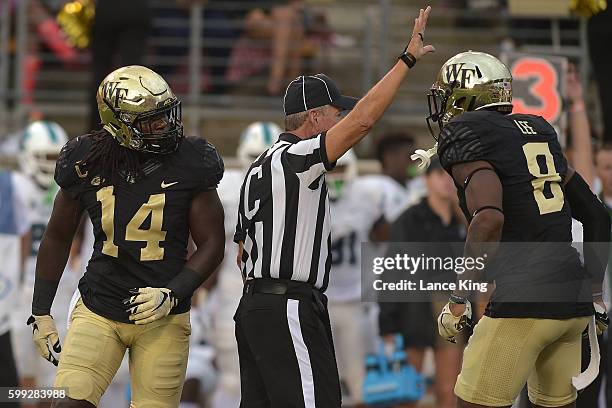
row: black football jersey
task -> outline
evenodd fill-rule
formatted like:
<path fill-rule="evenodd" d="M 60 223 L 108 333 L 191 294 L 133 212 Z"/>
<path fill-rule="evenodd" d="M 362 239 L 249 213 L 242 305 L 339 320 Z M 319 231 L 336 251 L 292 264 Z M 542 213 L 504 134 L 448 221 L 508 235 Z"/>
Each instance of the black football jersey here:
<path fill-rule="evenodd" d="M 142 165 L 144 176 L 112 185 L 104 180 L 83 162 L 92 147 L 91 136 L 85 135 L 69 141 L 62 150 L 56 165 L 55 180 L 62 189 L 80 202 L 91 218 L 95 237 L 94 250 L 84 275 L 79 282 L 79 288 L 84 304 L 95 313 L 113 320 L 129 323 L 128 314 L 122 301 L 130 296 L 129 289 L 141 287 L 165 287 L 172 278 L 181 271 L 186 261 L 189 232 L 189 212 L 193 197 L 200 192 L 216 188 L 223 174 L 223 162 L 213 145 L 200 138 L 184 138 L 174 153 L 162 156 L 153 156 Z M 175 314 L 189 311 L 190 299 L 185 299 L 171 312 Z"/>
<path fill-rule="evenodd" d="M 500 251 L 487 267 L 487 278 L 497 284 L 486 314 L 492 317 L 518 317 L 567 318 L 592 314 L 592 304 L 581 302 L 585 282 L 585 273 L 578 253 L 571 245 L 571 215 L 569 205 L 565 199 L 563 183 L 568 167 L 554 128 L 542 117 L 523 114 L 504 115 L 494 111 L 475 111 L 457 116 L 445 126 L 439 138 L 438 153 L 442 165 L 450 175 L 453 164 L 485 160 L 492 165 L 502 184 L 504 222 L 501 241 Z M 472 218 L 467 209 L 463 185 L 457 185 L 460 205 L 469 222 Z M 531 301 L 516 302 L 522 297 Z M 534 299 L 544 300 L 536 305 Z"/>

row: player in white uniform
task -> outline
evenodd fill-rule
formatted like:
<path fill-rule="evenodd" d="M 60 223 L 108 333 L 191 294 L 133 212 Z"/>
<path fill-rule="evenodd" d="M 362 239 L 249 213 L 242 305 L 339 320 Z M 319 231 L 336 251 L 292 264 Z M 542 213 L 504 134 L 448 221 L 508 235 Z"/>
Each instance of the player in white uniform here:
<path fill-rule="evenodd" d="M 15 176 L 16 172 L 4 171 L 0 173 L 0 240 L 0 259 L 2 259 L 2 266 L 0 270 L 0 386 L 15 387 L 19 385 L 16 364 L 16 354 L 14 348 L 17 344 L 16 337 L 10 338 L 15 334 L 15 330 L 11 323 L 11 311 L 15 309 L 15 304 L 18 300 L 19 279 L 24 263 L 22 246 L 29 247 L 29 233 L 30 225 L 25 208 L 25 200 L 17 187 L 19 182 Z"/>
<path fill-rule="evenodd" d="M 19 306 L 14 308 L 13 321 L 16 344 L 16 353 L 19 372 L 21 377 L 30 383 L 34 381 L 35 386 L 53 386 L 56 367 L 40 359 L 34 343 L 21 341 L 31 335 L 31 328 L 24 324 L 30 315 L 35 273 L 36 258 L 41 239 L 50 216 L 55 196 L 58 190 L 53 178 L 56 160 L 62 147 L 69 140 L 66 132 L 56 123 L 45 121 L 34 121 L 21 133 L 19 160 L 21 173 L 15 173 L 16 185 L 20 195 L 24 197 L 27 216 L 31 223 L 31 246 L 26 261 L 24 273 L 20 287 Z M 65 273 L 62 278 L 52 310 L 61 338 L 67 330 L 65 324 L 71 296 L 78 282 L 78 273 Z"/>
<path fill-rule="evenodd" d="M 361 400 L 361 392 L 364 375 L 364 359 L 367 347 L 364 329 L 365 317 L 364 306 L 361 302 L 361 242 L 369 242 L 369 234 L 376 221 L 381 217 L 382 200 L 375 204 L 373 200 L 380 200 L 377 190 L 373 189 L 368 180 L 357 178 L 357 160 L 352 150 L 348 150 L 338 161 L 335 169 L 329 172 L 326 177 L 330 202 L 330 216 L 332 232 L 332 263 L 327 291 L 329 302 L 328 306 L 341 381 L 347 387 L 348 395 L 342 398 L 346 403 L 358 404 Z"/>
<path fill-rule="evenodd" d="M 242 133 L 237 153 L 242 169 L 238 170 L 226 170 L 217 190 L 225 212 L 226 251 L 224 260 L 218 272 L 218 280 L 215 289 L 216 307 L 213 313 L 213 323 L 214 327 L 213 342 L 216 353 L 216 360 L 219 373 L 218 383 L 213 399 L 212 408 L 237 408 L 240 404 L 240 381 L 239 362 L 235 337 L 233 316 L 237 307 L 242 294 L 243 282 L 238 268 L 235 261 L 236 257 L 236 248 L 233 239 L 237 218 L 240 189 L 245 172 L 254 160 L 274 143 L 282 131 L 278 125 L 270 122 L 257 122 L 248 126 Z"/>

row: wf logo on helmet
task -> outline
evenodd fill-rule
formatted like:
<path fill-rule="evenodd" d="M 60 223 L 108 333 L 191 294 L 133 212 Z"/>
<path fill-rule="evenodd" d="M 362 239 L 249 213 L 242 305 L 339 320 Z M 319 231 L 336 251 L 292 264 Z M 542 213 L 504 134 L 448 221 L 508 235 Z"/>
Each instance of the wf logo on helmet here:
<path fill-rule="evenodd" d="M 119 88 L 118 86 L 120 82 L 108 82 L 104 84 L 102 91 L 103 97 L 106 102 L 111 104 L 113 108 L 119 108 L 119 103 L 123 98 L 127 97 L 128 89 L 124 88 Z"/>
<path fill-rule="evenodd" d="M 478 78 L 482 78 L 483 76 L 477 65 L 473 68 L 464 68 L 465 63 L 459 63 L 455 64 L 447 65 L 445 74 L 447 83 L 452 84 L 450 83 L 459 82 L 462 88 L 465 88 L 469 86 L 475 76 Z"/>

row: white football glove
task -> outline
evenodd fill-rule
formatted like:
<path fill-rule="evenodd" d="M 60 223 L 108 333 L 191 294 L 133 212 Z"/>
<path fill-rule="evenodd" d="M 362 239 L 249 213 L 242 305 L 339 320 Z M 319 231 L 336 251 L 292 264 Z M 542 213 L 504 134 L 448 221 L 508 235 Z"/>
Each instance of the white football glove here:
<path fill-rule="evenodd" d="M 147 287 L 129 290 L 135 295 L 124 301 L 124 305 L 131 307 L 127 310 L 130 320 L 139 325 L 149 323 L 160 319 L 168 315 L 173 307 L 178 304 L 178 300 L 174 295 L 170 289 L 164 288 L 158 288 Z"/>
<path fill-rule="evenodd" d="M 471 324 L 472 310 L 470 301 L 466 301 L 464 312 L 459 316 L 454 316 L 450 309 L 450 303 L 446 304 L 438 318 L 438 328 L 440 336 L 452 343 L 456 343 L 456 337 L 458 333 Z"/>
<path fill-rule="evenodd" d="M 27 325 L 32 325 L 33 334 L 32 336 L 33 340 L 37 347 L 41 356 L 56 366 L 59 364 L 58 360 L 51 352 L 51 347 L 55 353 L 60 353 L 61 349 L 58 332 L 53 319 L 51 315 L 45 315 L 39 316 L 31 315 L 27 321 Z"/>
<path fill-rule="evenodd" d="M 415 161 L 420 160 L 418 164 L 418 170 L 424 171 L 428 168 L 431 162 L 431 158 L 437 154 L 437 150 L 438 142 L 434 146 L 428 150 L 418 149 L 412 154 L 410 158 Z"/>

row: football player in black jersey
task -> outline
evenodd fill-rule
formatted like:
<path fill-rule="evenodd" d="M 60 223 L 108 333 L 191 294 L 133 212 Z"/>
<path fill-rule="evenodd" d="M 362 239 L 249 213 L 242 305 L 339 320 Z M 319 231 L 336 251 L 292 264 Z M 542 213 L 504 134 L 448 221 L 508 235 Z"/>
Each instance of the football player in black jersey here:
<path fill-rule="evenodd" d="M 57 365 L 58 361 L 52 352 L 60 352 L 61 348 L 50 309 L 82 212 L 86 210 L 93 224 L 95 237 L 94 251 L 79 285 L 80 298 L 71 312 L 71 319 L 55 381 L 55 387 L 66 387 L 70 400 L 54 402 L 57 407 L 95 407 L 115 374 L 127 349 L 129 353 L 133 407 L 176 407 L 179 403 L 187 361 L 190 329 L 189 312 L 192 293 L 204 282 L 222 261 L 224 250 L 224 213 L 215 189 L 223 174 L 223 163 L 215 148 L 204 139 L 183 137 L 180 103 L 162 77 L 143 66 L 127 66 L 114 71 L 103 80 L 97 92 L 98 108 L 104 129 L 71 140 L 63 148 L 56 166 L 55 180 L 61 188 L 55 200 L 53 211 L 38 254 L 32 312 L 27 324 L 32 324 L 34 340 L 42 356 Z M 198 249 L 187 260 L 187 245 L 190 233 Z"/>
<path fill-rule="evenodd" d="M 414 155 L 427 163 L 432 155 L 437 153 L 443 166 L 455 181 L 462 209 L 469 223 L 464 255 L 475 257 L 492 248 L 479 243 L 502 243 L 487 264 L 487 280 L 495 282 L 495 289 L 483 317 L 476 326 L 465 352 L 462 369 L 455 386 L 459 407 L 510 407 L 524 385 L 528 384 L 530 402 L 536 407 L 574 407 L 577 390 L 586 386 L 592 375 L 580 375 L 581 335 L 587 325 L 595 332 L 594 312 L 599 331 L 608 326 L 602 296 L 602 282 L 607 260 L 607 244 L 610 238 L 610 219 L 603 205 L 592 193 L 580 175 L 567 165 L 555 129 L 539 115 L 512 114 L 512 77 L 507 67 L 490 54 L 469 51 L 454 56 L 443 65 L 429 95 L 430 115 L 427 120 L 439 123 L 440 132 L 433 132 L 438 147 Z M 469 292 L 457 288 L 438 318 L 440 334 L 450 342 L 465 327 L 471 316 Z M 603 252 L 585 250 L 584 267 L 576 250 L 571 247 L 571 217 L 583 222 L 585 243 L 607 243 Z M 473 270 L 457 279 L 477 277 Z M 585 286 L 586 281 L 586 299 L 580 295 Z M 513 245 L 520 247 L 522 252 L 516 253 Z"/>

